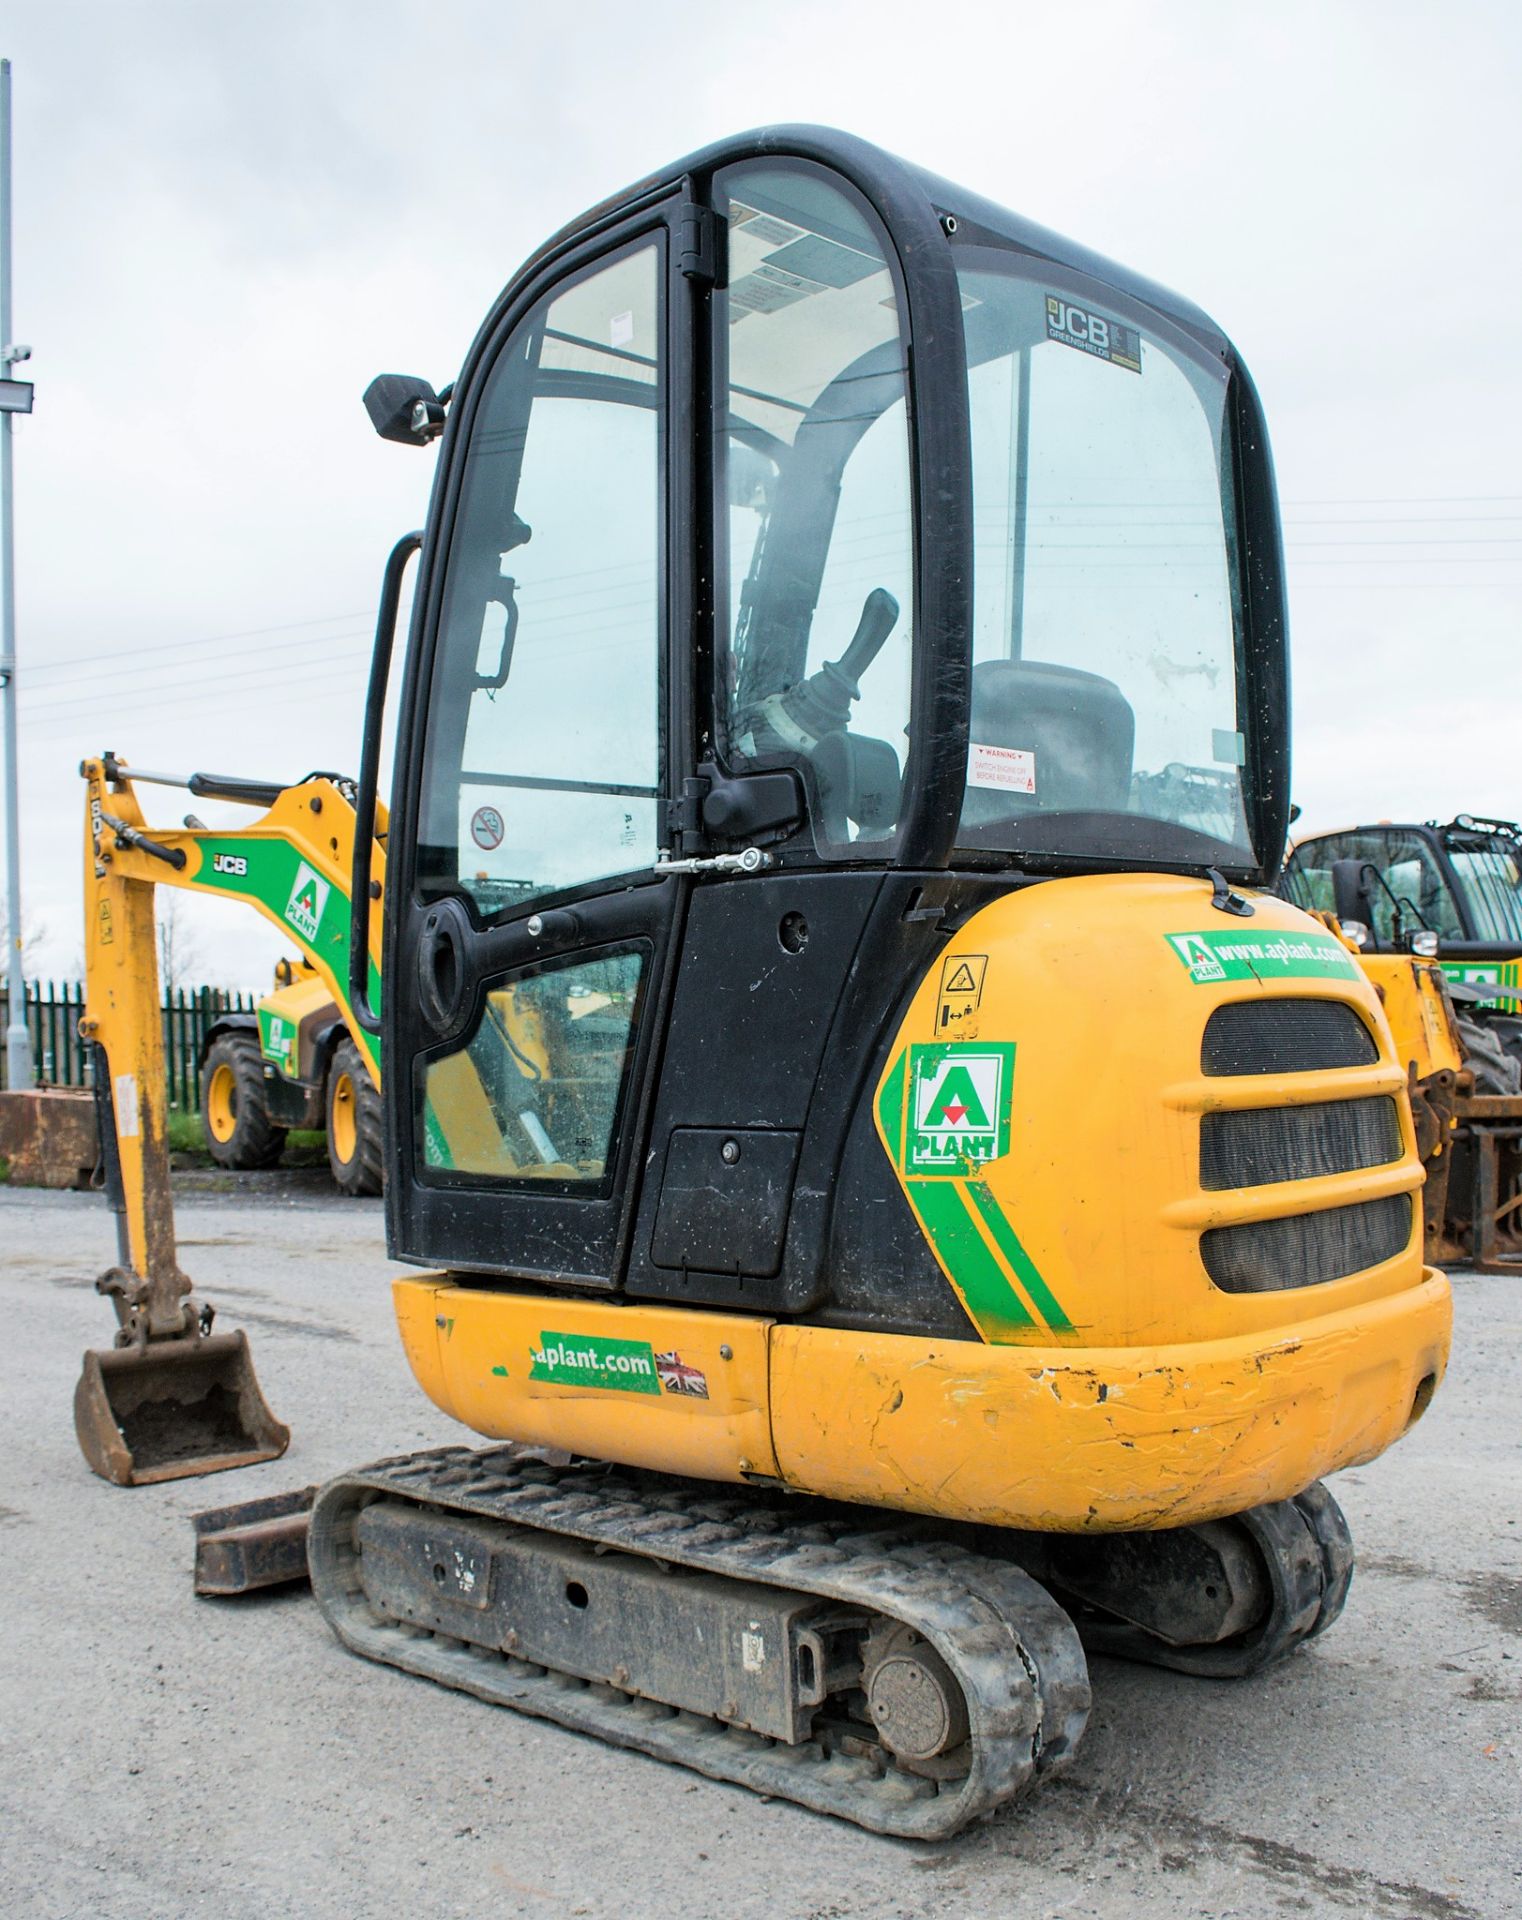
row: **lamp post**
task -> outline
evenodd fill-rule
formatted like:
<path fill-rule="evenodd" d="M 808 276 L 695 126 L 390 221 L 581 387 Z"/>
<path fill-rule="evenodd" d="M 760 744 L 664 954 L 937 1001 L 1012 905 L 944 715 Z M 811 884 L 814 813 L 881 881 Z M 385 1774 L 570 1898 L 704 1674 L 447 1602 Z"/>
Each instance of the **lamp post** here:
<path fill-rule="evenodd" d="M 30 349 L 12 342 L 11 313 L 11 68 L 9 60 L 0 60 L 0 694 L 4 703 L 4 729 L 8 952 L 7 959 L 8 1020 L 5 1041 L 8 1085 L 13 1089 L 32 1086 L 33 1069 L 26 1017 L 21 918 L 17 685 L 15 646 L 13 414 L 31 412 L 32 386 L 13 377 L 14 367 L 30 358 Z"/>

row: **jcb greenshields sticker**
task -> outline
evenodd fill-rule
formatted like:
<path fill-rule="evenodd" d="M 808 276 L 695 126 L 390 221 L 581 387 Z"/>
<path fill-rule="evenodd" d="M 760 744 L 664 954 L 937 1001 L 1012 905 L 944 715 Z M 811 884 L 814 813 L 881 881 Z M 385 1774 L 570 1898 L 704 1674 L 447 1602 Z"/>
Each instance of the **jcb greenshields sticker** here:
<path fill-rule="evenodd" d="M 529 1380 L 567 1386 L 659 1395 L 662 1390 L 653 1349 L 649 1342 L 542 1331 L 540 1347 L 533 1351 Z"/>
<path fill-rule="evenodd" d="M 1015 1054 L 1014 1043 L 984 1045 L 952 1043 L 909 1047 L 909 1096 L 905 1118 L 903 1170 L 911 1176 L 966 1176 L 979 1166 L 1003 1157 L 1009 1150 L 1011 1089 Z"/>
<path fill-rule="evenodd" d="M 1357 976 L 1358 968 L 1347 948 L 1330 935 L 1313 932 L 1248 939 L 1214 930 L 1168 934 L 1167 940 L 1195 985 L 1252 979 L 1319 978 L 1351 979 Z"/>

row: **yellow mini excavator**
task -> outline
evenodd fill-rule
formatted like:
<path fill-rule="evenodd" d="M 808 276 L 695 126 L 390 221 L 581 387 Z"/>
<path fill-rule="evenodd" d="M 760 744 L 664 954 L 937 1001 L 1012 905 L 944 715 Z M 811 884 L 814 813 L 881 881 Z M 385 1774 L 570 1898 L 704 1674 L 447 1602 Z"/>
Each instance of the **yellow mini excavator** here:
<path fill-rule="evenodd" d="M 387 374 L 365 396 L 383 437 L 441 450 L 426 533 L 400 541 L 388 564 L 356 801 L 348 1011 L 382 1045 L 390 1250 L 432 1271 L 395 1286 L 402 1341 L 424 1391 L 493 1446 L 418 1454 L 346 1473 L 319 1493 L 309 1539 L 314 1591 L 341 1640 L 361 1654 L 622 1745 L 899 1835 L 944 1836 L 1068 1761 L 1089 1708 L 1085 1647 L 1221 1678 L 1250 1673 L 1321 1632 L 1341 1611 L 1353 1563 L 1347 1528 L 1319 1476 L 1379 1454 L 1423 1412 L 1445 1368 L 1448 1284 L 1424 1265 L 1412 1114 L 1379 999 L 1340 939 L 1272 893 L 1289 814 L 1286 643 L 1278 515 L 1261 408 L 1232 343 L 1193 305 L 967 192 L 843 135 L 785 127 L 723 141 L 605 202 L 543 246 L 505 289 L 451 389 Z M 384 1006 L 373 1004 L 372 823 L 398 581 L 421 545 L 385 849 Z"/>

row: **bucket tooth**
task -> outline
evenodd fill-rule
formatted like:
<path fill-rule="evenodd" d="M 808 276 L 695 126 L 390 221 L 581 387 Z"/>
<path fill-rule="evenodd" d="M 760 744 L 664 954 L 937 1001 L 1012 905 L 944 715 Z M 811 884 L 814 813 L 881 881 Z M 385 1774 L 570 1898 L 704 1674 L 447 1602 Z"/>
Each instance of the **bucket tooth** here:
<path fill-rule="evenodd" d="M 86 1353 L 75 1394 L 75 1424 L 81 1450 L 93 1471 L 117 1485 L 141 1485 L 233 1469 L 280 1457 L 289 1445 L 290 1429 L 273 1417 L 260 1389 L 245 1333 L 180 1338 Z"/>

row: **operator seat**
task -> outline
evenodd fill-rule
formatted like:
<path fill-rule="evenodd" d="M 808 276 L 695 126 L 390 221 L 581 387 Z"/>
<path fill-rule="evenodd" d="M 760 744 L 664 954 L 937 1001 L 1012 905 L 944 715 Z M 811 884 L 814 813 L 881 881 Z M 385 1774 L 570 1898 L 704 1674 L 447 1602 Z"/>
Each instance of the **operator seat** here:
<path fill-rule="evenodd" d="M 962 816 L 962 826 L 975 829 L 1034 812 L 1119 812 L 1128 808 L 1136 723 L 1131 706 L 1114 682 L 1094 673 L 1056 664 L 1024 660 L 994 659 L 975 664 L 972 675 L 969 765 L 969 781 L 976 773 L 974 746 L 1015 749 L 1034 756 L 1034 792 L 968 784 Z"/>

